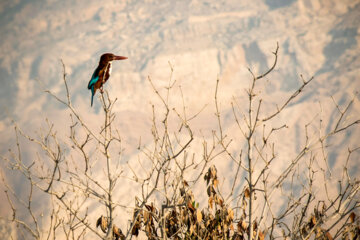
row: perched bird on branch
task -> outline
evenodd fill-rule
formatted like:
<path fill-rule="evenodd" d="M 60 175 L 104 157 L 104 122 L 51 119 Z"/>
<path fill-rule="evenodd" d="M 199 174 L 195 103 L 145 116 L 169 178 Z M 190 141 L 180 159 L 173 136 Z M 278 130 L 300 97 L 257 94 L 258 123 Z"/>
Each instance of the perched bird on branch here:
<path fill-rule="evenodd" d="M 127 59 L 127 57 L 121 56 L 117 56 L 111 53 L 104 53 L 100 58 L 99 64 L 97 68 L 95 70 L 88 84 L 88 89 L 91 90 L 91 95 L 92 93 L 91 100 L 91 107 L 93 104 L 93 98 L 95 94 L 97 89 L 100 89 L 101 92 L 103 92 L 103 85 L 109 78 L 111 73 L 112 61 L 115 60 L 123 60 Z"/>

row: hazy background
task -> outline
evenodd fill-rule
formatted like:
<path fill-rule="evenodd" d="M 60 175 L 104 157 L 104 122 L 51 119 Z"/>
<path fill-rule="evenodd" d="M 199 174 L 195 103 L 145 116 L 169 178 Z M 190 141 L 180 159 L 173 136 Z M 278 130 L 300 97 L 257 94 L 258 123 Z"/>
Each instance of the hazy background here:
<path fill-rule="evenodd" d="M 60 58 L 65 63 L 74 107 L 78 109 L 82 117 L 88 120 L 91 127 L 97 129 L 102 117 L 99 99 L 95 97 L 93 109 L 90 105 L 90 93 L 87 89 L 87 85 L 102 53 L 109 52 L 128 57 L 127 61 L 114 62 L 112 76 L 105 86 L 113 98 L 119 98 L 116 107 L 118 125 L 123 137 L 126 159 L 134 158 L 140 135 L 144 144 L 150 140 L 151 103 L 156 101 L 147 79 L 148 74 L 159 88 L 166 86 L 170 75 L 169 61 L 174 67 L 174 78 L 182 89 L 189 114 L 193 114 L 206 106 L 197 119 L 192 122 L 196 136 L 202 136 L 201 129 L 205 132 L 217 128 L 214 116 L 213 96 L 217 76 L 221 79 L 219 93 L 226 131 L 236 127 L 231 118 L 231 107 L 230 102 L 233 96 L 241 102 L 246 100 L 245 88 L 249 86 L 250 75 L 246 67 L 261 73 L 273 63 L 273 52 L 279 42 L 279 63 L 273 73 L 264 80 L 265 85 L 263 92 L 265 99 L 270 101 L 268 107 L 274 107 L 301 85 L 300 73 L 306 79 L 316 76 L 309 87 L 284 113 L 280 121 L 287 121 L 289 127 L 286 141 L 279 141 L 279 150 L 286 156 L 293 156 L 299 149 L 305 123 L 319 113 L 321 104 L 326 129 L 332 127 L 337 115 L 331 96 L 340 104 L 348 102 L 360 88 L 360 1 L 348 0 L 256 0 L 250 1 L 228 0 L 200 0 L 164 1 L 146 0 L 112 1 L 16 0 L 0 1 L 0 97 L 0 154 L 6 154 L 7 150 L 14 147 L 14 132 L 10 120 L 14 120 L 29 134 L 36 135 L 45 124 L 45 117 L 53 122 L 60 135 L 68 136 L 65 122 L 70 121 L 67 110 L 42 90 L 49 89 L 65 98 Z M 340 147 L 329 155 L 330 167 L 342 166 L 340 155 L 346 150 L 346 146 L 359 146 L 360 131 L 348 131 L 334 142 Z M 359 98 L 357 97 L 349 121 L 360 116 Z M 0 215 L 6 215 L 9 209 L 6 204 L 0 204 Z M 14 177 L 7 180 L 16 183 L 19 192 L 25 187 Z M 231 170 L 232 165 L 223 165 L 217 164 L 223 173 Z M 355 162 L 351 171 L 355 176 L 360 173 L 359 166 Z M 174 102 L 178 101 L 178 91 L 173 97 Z M 6 201 L 1 191 L 0 202 Z M 24 145 L 24 152 L 32 151 Z M 272 112 L 273 108 L 264 111 Z"/>

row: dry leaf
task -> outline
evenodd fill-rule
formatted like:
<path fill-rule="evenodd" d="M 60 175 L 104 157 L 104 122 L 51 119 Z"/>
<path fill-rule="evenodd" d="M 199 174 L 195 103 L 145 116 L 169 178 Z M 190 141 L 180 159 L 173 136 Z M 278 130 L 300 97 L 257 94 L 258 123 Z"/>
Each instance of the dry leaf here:
<path fill-rule="evenodd" d="M 194 211 L 196 210 L 191 202 L 192 201 L 188 201 L 188 202 L 187 206 L 192 213 L 196 212 Z"/>
<path fill-rule="evenodd" d="M 150 217 L 150 213 L 148 211 L 144 211 L 143 214 L 144 222 L 147 222 L 148 221 Z"/>
<path fill-rule="evenodd" d="M 224 230 L 222 231 L 227 232 L 229 227 L 228 226 L 227 224 L 224 224 L 223 227 Z"/>
<path fill-rule="evenodd" d="M 218 184 L 218 180 L 216 179 L 214 179 L 213 182 L 213 186 L 216 188 Z"/>
<path fill-rule="evenodd" d="M 238 232 L 242 234 L 244 233 L 247 228 L 247 226 L 246 222 L 241 219 L 238 223 L 237 226 Z"/>
<path fill-rule="evenodd" d="M 230 208 L 227 209 L 229 220 L 230 221 L 232 221 L 234 218 L 234 213 L 232 209 Z"/>
<path fill-rule="evenodd" d="M 218 199 L 218 203 L 222 208 L 224 204 L 223 205 L 223 200 L 221 198 L 216 198 Z"/>
<path fill-rule="evenodd" d="M 115 237 L 115 240 L 120 240 L 118 239 L 124 240 L 125 238 L 125 237 L 120 228 L 119 228 L 114 225 L 113 226 L 113 237 Z"/>
<path fill-rule="evenodd" d="M 105 234 L 107 229 L 108 224 L 107 222 L 107 218 L 103 216 L 102 216 L 97 220 L 96 227 L 99 227 L 99 225 L 101 229 Z"/>
<path fill-rule="evenodd" d="M 212 196 L 210 196 L 208 200 L 208 203 L 211 210 L 213 208 L 213 204 L 214 200 Z"/>
<path fill-rule="evenodd" d="M 140 227 L 140 225 L 138 222 L 133 226 L 132 231 L 132 235 L 138 236 Z"/>
<path fill-rule="evenodd" d="M 256 231 L 258 227 L 258 225 L 256 221 L 254 221 L 253 225 L 253 229 Z"/>
<path fill-rule="evenodd" d="M 356 216 L 354 212 L 352 212 L 349 217 L 350 218 L 350 222 L 353 223 L 355 222 L 355 218 Z"/>
<path fill-rule="evenodd" d="M 246 188 L 244 192 L 244 194 L 246 198 L 250 198 L 250 192 L 249 188 Z"/>
<path fill-rule="evenodd" d="M 152 210 L 152 206 L 148 205 L 145 204 L 146 209 L 151 212 Z"/>
<path fill-rule="evenodd" d="M 233 224 L 230 224 L 230 228 L 233 232 L 234 231 L 234 227 Z"/>
<path fill-rule="evenodd" d="M 213 164 L 210 168 L 211 173 L 211 177 L 213 178 L 217 176 L 216 175 L 217 171 L 215 166 Z"/>
<path fill-rule="evenodd" d="M 210 168 L 207 173 L 204 175 L 204 179 L 207 183 L 208 186 L 210 179 Z"/>
<path fill-rule="evenodd" d="M 316 222 L 316 217 L 313 215 L 311 218 L 311 223 L 314 225 L 312 226 L 316 225 L 317 221 Z M 311 228 L 312 228 L 312 227 L 311 226 Z"/>
<path fill-rule="evenodd" d="M 191 224 L 190 228 L 189 232 L 190 230 L 190 234 L 191 236 L 194 231 L 194 225 L 192 225 Z"/>
<path fill-rule="evenodd" d="M 207 193 L 209 197 L 212 196 L 211 187 L 210 185 L 207 189 Z"/>
<path fill-rule="evenodd" d="M 198 208 L 197 210 L 197 214 L 196 215 L 198 224 L 199 223 L 202 221 L 202 214 L 200 210 Z"/>
<path fill-rule="evenodd" d="M 328 240 L 333 240 L 333 239 L 330 233 L 328 231 L 325 235 L 327 239 Z"/>
<path fill-rule="evenodd" d="M 180 194 L 183 198 L 184 197 L 186 192 L 185 190 L 186 189 L 181 187 L 180 190 Z"/>
<path fill-rule="evenodd" d="M 244 230 L 247 229 L 247 223 L 244 221 L 242 221 L 241 224 L 241 226 Z"/>
<path fill-rule="evenodd" d="M 264 240 L 265 238 L 265 236 L 261 230 L 259 233 L 259 238 L 260 240 Z"/>

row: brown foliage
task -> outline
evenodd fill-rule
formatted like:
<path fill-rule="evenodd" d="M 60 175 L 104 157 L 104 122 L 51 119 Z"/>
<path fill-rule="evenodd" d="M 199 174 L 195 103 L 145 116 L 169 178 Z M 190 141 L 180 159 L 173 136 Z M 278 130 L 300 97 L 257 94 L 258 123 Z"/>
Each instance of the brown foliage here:
<path fill-rule="evenodd" d="M 184 202 L 175 206 L 167 206 L 163 205 L 163 209 L 169 209 L 162 216 L 153 203 L 146 205 L 140 210 L 138 205 L 134 211 L 134 219 L 135 223 L 131 231 L 131 235 L 138 236 L 140 231 L 144 232 L 148 239 L 160 239 L 159 231 L 163 237 L 165 234 L 167 238 L 176 239 L 236 239 L 240 240 L 248 238 L 249 234 L 248 224 L 244 220 L 246 217 L 245 208 L 242 209 L 242 215 L 240 219 L 235 219 L 234 210 L 226 204 L 220 195 L 217 189 L 218 180 L 217 179 L 217 171 L 215 166 L 211 166 L 208 170 L 204 177 L 210 191 L 208 191 L 208 200 L 209 204 L 207 208 L 200 209 L 198 203 L 194 200 L 194 196 L 188 186 L 188 184 L 184 184 L 184 188 L 179 189 L 181 198 L 179 202 Z M 101 216 L 97 222 L 97 224 L 105 233 L 107 228 L 107 222 L 105 217 Z M 259 231 L 259 239 L 264 239 L 266 235 L 263 231 Z M 243 201 L 246 202 L 248 198 L 245 188 L 243 195 Z M 257 221 L 253 221 L 255 235 L 257 230 Z M 116 228 L 121 234 L 121 230 Z M 241 206 L 245 207 L 246 203 Z"/>

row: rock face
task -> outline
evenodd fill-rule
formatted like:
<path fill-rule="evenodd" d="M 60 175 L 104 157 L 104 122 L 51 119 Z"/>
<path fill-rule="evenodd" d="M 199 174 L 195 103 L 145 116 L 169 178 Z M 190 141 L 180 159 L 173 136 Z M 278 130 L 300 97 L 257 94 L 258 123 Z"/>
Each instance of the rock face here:
<path fill-rule="evenodd" d="M 157 86 L 162 87 L 167 85 L 170 75 L 169 62 L 174 68 L 173 79 L 181 86 L 190 109 L 198 109 L 214 101 L 208 97 L 213 94 L 216 77 L 221 79 L 220 97 L 229 102 L 231 97 L 242 97 L 250 79 L 248 67 L 258 74 L 264 71 L 272 64 L 272 54 L 278 41 L 280 47 L 279 60 L 276 70 L 266 80 L 264 93 L 268 95 L 274 105 L 281 103 L 279 97 L 290 93 L 301 83 L 300 74 L 307 78 L 315 76 L 311 89 L 298 100 L 295 105 L 306 101 L 326 101 L 322 104 L 331 104 L 328 97 L 333 96 L 337 99 L 349 99 L 354 91 L 359 90 L 358 74 L 360 69 L 359 52 L 359 5 L 352 1 L 311 1 L 303 0 L 293 1 L 257 0 L 250 3 L 246 1 L 183 1 L 175 3 L 146 0 L 148 1 L 110 2 L 103 6 L 94 1 L 67 3 L 60 1 L 2 3 L 0 10 L 1 14 L 0 73 L 3 80 L 1 107 L 8 109 L 0 113 L 0 131 L 6 133 L 9 116 L 23 123 L 25 128 L 34 129 L 43 119 L 37 113 L 42 110 L 49 117 L 58 115 L 62 108 L 47 99 L 41 88 L 51 89 L 60 94 L 64 91 L 62 85 L 60 59 L 66 64 L 74 103 L 84 114 L 88 114 L 89 93 L 85 87 L 101 54 L 108 51 L 130 57 L 127 61 L 115 63 L 112 77 L 106 86 L 112 96 L 120 100 L 116 107 L 121 116 L 131 115 L 141 120 L 149 111 L 149 103 L 153 94 L 147 81 L 148 74 Z M 121 119 L 123 125 L 129 126 L 132 121 L 125 117 Z M 134 138 L 138 137 L 139 130 L 134 130 Z"/>
<path fill-rule="evenodd" d="M 279 62 L 273 73 L 263 80 L 262 94 L 267 102 L 265 113 L 270 113 L 301 84 L 300 73 L 306 79 L 315 76 L 311 86 L 291 104 L 279 121 L 286 122 L 290 126 L 287 140 L 279 139 L 279 150 L 286 156 L 296 151 L 304 138 L 304 125 L 322 111 L 325 128 L 330 128 L 337 117 L 331 95 L 343 107 L 360 88 L 360 33 L 360 4 L 350 0 L 294 0 L 290 1 L 270 0 L 240 1 L 236 0 L 210 1 L 200 0 L 168 1 L 145 0 L 123 1 L 107 1 L 105 6 L 94 0 L 71 2 L 56 0 L 40 1 L 19 1 L 0 3 L 0 34 L 2 39 L 0 43 L 1 108 L 6 110 L 0 112 L 0 135 L 1 153 L 5 152 L 13 142 L 13 133 L 9 127 L 11 119 L 15 119 L 24 130 L 33 132 L 41 126 L 47 116 L 60 130 L 66 116 L 63 107 L 43 93 L 43 88 L 50 89 L 65 98 L 59 58 L 66 64 L 74 105 L 85 119 L 100 119 L 99 100 L 94 98 L 94 109 L 90 109 L 90 92 L 85 88 L 102 52 L 110 52 L 129 57 L 128 61 L 114 62 L 112 76 L 104 87 L 113 98 L 119 98 L 116 107 L 120 131 L 128 133 L 123 136 L 129 160 L 141 135 L 143 141 L 150 141 L 149 135 L 151 112 L 150 102 L 157 103 L 146 77 L 150 76 L 155 85 L 161 89 L 167 87 L 173 66 L 174 92 L 170 99 L 174 105 L 180 104 L 182 93 L 188 110 L 193 114 L 207 106 L 193 123 L 196 129 L 210 130 L 216 128 L 213 101 L 216 79 L 220 79 L 219 97 L 226 130 L 230 132 L 236 127 L 231 117 L 231 102 L 233 97 L 241 102 L 246 100 L 245 88 L 249 86 L 251 76 L 246 68 L 250 67 L 256 73 L 262 73 L 271 66 L 273 59 L 272 53 L 279 42 Z M 355 145 L 359 131 L 349 131 L 341 138 L 332 140 L 341 147 Z M 341 152 L 331 152 L 331 167 L 338 165 L 336 158 Z M 360 116 L 360 107 L 358 99 L 352 107 L 354 115 Z M 354 167 L 354 174 L 360 172 L 359 167 Z M 232 166 L 221 166 L 224 172 Z M 96 127 L 96 120 L 89 125 Z"/>
<path fill-rule="evenodd" d="M 12 230 L 12 224 L 10 224 L 5 220 L 4 219 L 0 219 L 0 238 L 3 239 L 10 239 L 11 235 L 13 231 Z"/>

